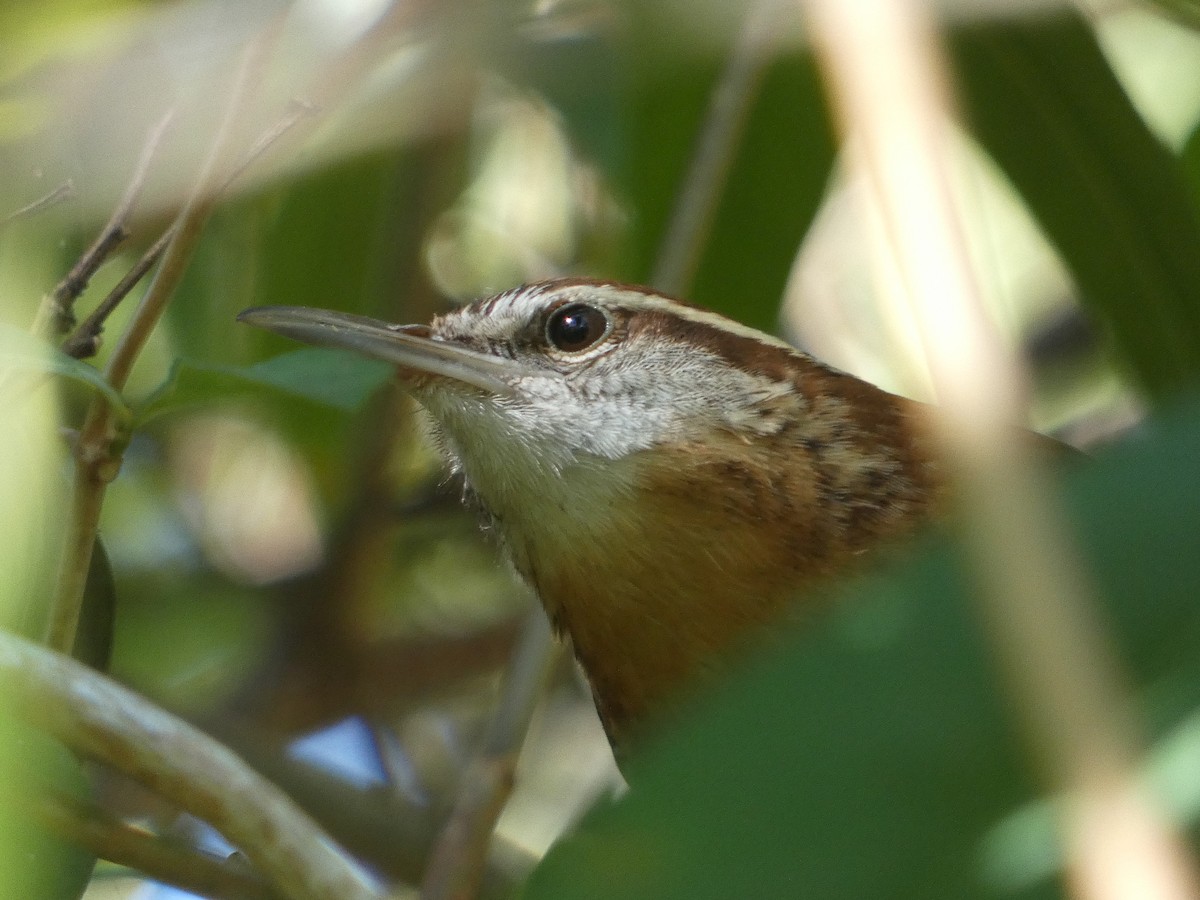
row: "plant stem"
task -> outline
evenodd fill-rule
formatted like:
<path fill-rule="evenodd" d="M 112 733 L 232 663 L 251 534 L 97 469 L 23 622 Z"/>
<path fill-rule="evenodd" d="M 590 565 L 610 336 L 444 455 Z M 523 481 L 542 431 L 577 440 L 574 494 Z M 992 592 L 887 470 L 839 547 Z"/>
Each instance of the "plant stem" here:
<path fill-rule="evenodd" d="M 227 110 L 194 189 L 174 225 L 159 268 L 120 339 L 103 374 L 115 390 L 122 391 L 135 362 L 182 277 L 201 232 L 216 203 L 218 179 L 234 127 L 242 108 L 252 72 L 256 71 L 265 40 L 261 35 L 248 46 L 235 80 Z M 102 396 L 92 400 L 77 442 L 72 518 L 58 587 L 51 608 L 47 642 L 52 648 L 68 653 L 73 649 L 82 599 L 107 484 L 115 478 L 121 467 L 124 439 L 116 422 L 113 409 Z"/>
<path fill-rule="evenodd" d="M 747 12 L 743 26 L 713 89 L 706 117 L 658 253 L 650 284 L 664 293 L 676 295 L 686 293 L 695 275 L 735 153 L 778 36 L 781 14 L 787 5 L 781 0 L 756 0 Z"/>
<path fill-rule="evenodd" d="M 130 182 L 108 221 L 90 247 L 85 251 L 67 274 L 43 300 L 35 320 L 34 331 L 47 337 L 65 333 L 74 322 L 73 305 L 86 288 L 92 276 L 128 235 L 126 225 L 143 191 L 151 163 L 174 113 L 173 109 L 168 111 L 149 132 Z"/>
<path fill-rule="evenodd" d="M 944 445 L 964 516 L 964 534 L 979 587 L 980 615 L 1036 753 L 1054 789 L 1065 792 L 1063 834 L 1072 896 L 1088 900 L 1133 896 L 1170 900 L 1197 897 L 1200 881 L 1182 839 L 1140 788 L 1136 763 L 1138 747 L 1131 692 L 1096 614 L 1091 588 L 1052 494 L 1026 445 L 1010 438 L 1024 414 L 1025 375 L 991 326 L 964 233 L 950 140 L 954 115 L 943 54 L 929 9 L 915 0 L 809 0 L 810 33 L 847 133 L 854 134 L 856 147 L 850 162 L 862 168 L 885 226 L 887 241 L 879 244 L 901 276 L 927 356 L 939 400 L 933 424 Z"/>
<path fill-rule="evenodd" d="M 550 623 L 539 606 L 529 614 L 506 671 L 500 702 L 487 732 L 482 750 L 465 771 L 454 807 L 432 855 L 421 890 L 421 900 L 469 900 L 477 895 L 486 866 L 488 850 L 495 824 L 512 789 L 517 761 L 546 675 L 558 652 L 558 645 L 553 642 Z"/>
<path fill-rule="evenodd" d="M 282 895 L 273 889 L 247 867 L 196 851 L 120 821 L 101 809 L 64 796 L 45 794 L 35 797 L 17 788 L 12 798 L 29 817 L 52 833 L 83 848 L 97 857 L 132 869 L 156 881 L 218 900 L 282 900 Z"/>
<path fill-rule="evenodd" d="M 11 710 L 80 753 L 111 765 L 211 824 L 244 853 L 270 883 L 294 900 L 380 900 L 369 876 L 334 843 L 284 792 L 246 765 L 236 754 L 215 740 L 88 667 L 22 639 L 0 632 L 0 689 Z"/>
<path fill-rule="evenodd" d="M 0 219 L 0 230 L 16 221 L 36 214 L 75 197 L 75 186 L 73 181 L 67 180 L 45 195 L 10 213 Z"/>
<path fill-rule="evenodd" d="M 161 257 L 168 243 L 176 232 L 173 223 L 142 256 L 139 260 L 62 345 L 63 352 L 80 360 L 92 356 L 98 351 L 104 323 L 119 304 L 132 290 Z"/>

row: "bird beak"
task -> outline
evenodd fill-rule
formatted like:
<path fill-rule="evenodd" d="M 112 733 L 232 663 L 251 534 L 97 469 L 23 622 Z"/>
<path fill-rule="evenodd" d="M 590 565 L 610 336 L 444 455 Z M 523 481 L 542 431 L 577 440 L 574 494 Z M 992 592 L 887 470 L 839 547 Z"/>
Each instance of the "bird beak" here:
<path fill-rule="evenodd" d="M 528 373 L 516 362 L 482 353 L 459 344 L 438 340 L 426 325 L 395 325 L 357 315 L 306 307 L 277 306 L 247 309 L 237 317 L 239 321 L 269 330 L 304 343 L 353 351 L 368 357 L 385 361 L 413 372 L 446 378 L 497 395 L 513 394 L 518 380 Z"/>

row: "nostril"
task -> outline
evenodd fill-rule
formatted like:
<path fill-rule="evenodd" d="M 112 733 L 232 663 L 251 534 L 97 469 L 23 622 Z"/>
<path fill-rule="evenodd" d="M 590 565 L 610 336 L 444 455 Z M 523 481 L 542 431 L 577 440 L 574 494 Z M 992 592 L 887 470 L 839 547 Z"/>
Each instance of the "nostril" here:
<path fill-rule="evenodd" d="M 391 329 L 398 333 L 420 338 L 431 339 L 434 337 L 431 326 L 422 324 L 415 324 L 411 325 L 398 325 L 390 326 Z"/>

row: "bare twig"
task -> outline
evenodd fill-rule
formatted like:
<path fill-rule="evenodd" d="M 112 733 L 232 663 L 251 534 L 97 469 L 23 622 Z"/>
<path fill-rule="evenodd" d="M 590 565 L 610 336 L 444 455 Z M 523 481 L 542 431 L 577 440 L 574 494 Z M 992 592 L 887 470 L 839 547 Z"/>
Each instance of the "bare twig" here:
<path fill-rule="evenodd" d="M 249 44 L 237 74 L 226 113 L 194 189 L 173 227 L 161 264 L 113 352 L 104 373 L 112 388 L 122 391 L 135 362 L 182 277 L 200 234 L 216 203 L 221 166 L 230 151 L 228 144 L 242 109 L 252 73 L 256 71 L 269 35 L 263 35 Z M 76 445 L 76 469 L 70 522 L 60 580 L 52 604 L 47 640 L 51 647 L 68 653 L 74 642 L 82 596 L 106 488 L 120 470 L 124 439 L 116 423 L 111 405 L 99 396 L 92 401 Z"/>
<path fill-rule="evenodd" d="M 756 0 L 747 13 L 742 29 L 713 90 L 706 118 L 659 251 L 651 282 L 657 289 L 669 294 L 685 293 L 693 279 L 714 218 L 723 187 L 757 92 L 777 41 L 782 14 L 791 7 L 782 0 Z"/>
<path fill-rule="evenodd" d="M 497 671 L 508 658 L 515 629 L 506 624 L 463 639 L 424 641 L 367 641 L 362 626 L 363 604 L 372 605 L 371 586 L 380 583 L 378 576 L 394 564 L 392 549 L 397 526 L 395 467 L 399 444 L 414 439 L 411 403 L 399 400 L 395 385 L 378 393 L 360 436 L 363 445 L 346 456 L 350 487 L 344 513 L 331 534 L 324 566 L 288 588 L 289 623 L 270 671 L 264 672 L 253 702 L 256 712 L 283 729 L 309 728 L 322 721 L 352 713 L 388 719 L 415 698 L 428 696 L 429 686 L 483 671 Z M 393 248 L 379 277 L 393 285 L 386 293 L 389 304 L 403 302 L 404 315 L 422 321 L 440 307 L 441 300 L 419 259 L 414 236 L 424 233 L 460 192 L 465 138 L 470 129 L 470 97 L 460 103 L 458 95 L 443 106 L 454 118 L 443 123 L 436 137 L 413 148 L 411 156 L 417 174 L 407 180 L 416 193 L 406 192 L 402 210 L 380 225 L 396 232 L 386 239 Z M 394 4 L 366 33 L 304 92 L 319 111 L 337 109 L 350 86 L 361 81 L 373 65 L 409 34 L 419 32 L 421 17 L 442 7 L 420 0 Z M 293 146 L 321 117 L 313 116 L 298 123 L 280 143 Z"/>
<path fill-rule="evenodd" d="M 217 722 L 212 733 L 261 774 L 284 789 L 340 845 L 389 878 L 413 884 L 421 879 L 444 817 L 436 805 L 409 797 L 400 791 L 381 790 L 375 785 L 357 786 L 332 773 L 289 753 L 287 740 L 278 735 L 264 733 L 258 722 L 240 725 L 230 721 Z M 493 841 L 480 893 L 481 900 L 512 897 L 520 883 L 538 861 L 530 851 L 512 842 Z"/>
<path fill-rule="evenodd" d="M 105 322 L 121 302 L 162 256 L 178 227 L 178 221 L 167 228 L 164 232 L 120 281 L 62 345 L 62 351 L 71 356 L 82 359 L 95 355 L 98 351 Z M 214 200 L 218 198 L 281 137 L 302 120 L 314 112 L 312 105 L 297 101 L 287 111 L 284 116 L 262 135 L 216 189 Z"/>
<path fill-rule="evenodd" d="M 501 700 L 486 735 L 483 748 L 464 775 L 455 806 L 432 855 L 422 887 L 421 900 L 469 900 L 477 895 L 486 866 L 488 849 L 496 822 L 512 789 L 518 757 L 546 675 L 553 663 L 558 645 L 553 642 L 549 621 L 540 607 L 531 612 L 514 650 L 512 660 L 506 671 Z"/>
<path fill-rule="evenodd" d="M 175 233 L 175 224 L 167 228 L 155 243 L 145 251 L 139 260 L 77 328 L 73 334 L 63 342 L 61 349 L 65 353 L 76 358 L 83 359 L 94 355 L 99 351 L 101 333 L 107 319 L 120 303 L 161 257 L 167 245 Z"/>
<path fill-rule="evenodd" d="M 74 324 L 73 304 L 86 288 L 92 276 L 128 235 L 126 224 L 143 191 L 150 165 L 166 130 L 174 115 L 174 110 L 169 110 L 150 131 L 125 193 L 118 203 L 108 221 L 92 244 L 81 256 L 69 272 L 43 300 L 36 317 L 34 331 L 49 337 L 64 333 Z"/>
<path fill-rule="evenodd" d="M 362 889 L 366 882 L 359 871 L 331 852 L 328 841 L 280 791 L 246 768 L 230 751 L 88 668 L 17 638 L 0 634 L 0 686 L 16 711 L 45 728 L 67 744 L 122 769 L 197 814 L 205 817 L 235 841 L 250 834 L 263 840 L 245 840 L 248 855 L 265 858 L 272 869 L 299 867 L 295 875 L 278 880 L 294 896 L 373 896 Z M 296 880 L 306 881 L 307 887 L 296 889 Z"/>
<path fill-rule="evenodd" d="M 174 232 L 165 250 L 162 263 L 115 348 L 104 374 L 115 389 L 122 390 L 134 363 L 157 323 L 183 275 L 202 230 L 218 201 L 225 182 L 222 173 L 231 150 L 230 143 L 243 110 L 252 75 L 259 70 L 268 37 L 275 37 L 273 29 L 271 35 L 263 35 L 251 42 L 245 53 L 231 93 L 229 105 L 195 188 L 174 226 Z"/>
<path fill-rule="evenodd" d="M 2 789 L 6 795 L 12 795 L 24 813 L 52 833 L 83 848 L 98 857 L 134 870 L 156 881 L 219 900 L 282 900 L 283 896 L 242 865 L 179 846 L 158 836 L 120 821 L 98 807 L 55 794 L 45 793 L 35 796 L 9 784 Z"/>
<path fill-rule="evenodd" d="M 219 189 L 223 191 L 269 150 L 276 142 L 300 122 L 314 115 L 318 108 L 313 104 L 297 98 L 291 102 L 280 119 L 259 137 L 228 175 Z"/>
<path fill-rule="evenodd" d="M 0 688 L 10 709 L 80 753 L 111 765 L 211 824 L 244 853 L 270 883 L 288 897 L 306 900 L 378 900 L 370 878 L 285 793 L 251 769 L 227 747 L 90 668 L 13 635 L 0 632 Z"/>
<path fill-rule="evenodd" d="M 902 275 L 941 402 L 937 424 L 960 488 L 968 543 L 980 581 L 981 612 L 1040 759 L 1057 788 L 1067 792 L 1064 842 L 1070 849 L 1068 868 L 1075 896 L 1089 900 L 1135 896 L 1176 900 L 1197 897 L 1197 880 L 1181 839 L 1139 789 L 1135 766 L 1136 743 L 1129 691 L 1094 614 L 1089 589 L 1049 491 L 1024 446 L 1007 437 L 1023 414 L 1023 375 L 989 323 L 966 244 L 953 183 L 949 134 L 952 115 L 945 68 L 928 9 L 914 0 L 808 0 L 812 35 L 846 128 L 858 142 L 852 161 L 864 167 L 887 229 L 888 247 Z"/>
<path fill-rule="evenodd" d="M 70 199 L 75 196 L 75 186 L 73 181 L 69 179 L 47 194 L 12 212 L 0 219 L 0 229 L 20 219 L 35 215 Z"/>

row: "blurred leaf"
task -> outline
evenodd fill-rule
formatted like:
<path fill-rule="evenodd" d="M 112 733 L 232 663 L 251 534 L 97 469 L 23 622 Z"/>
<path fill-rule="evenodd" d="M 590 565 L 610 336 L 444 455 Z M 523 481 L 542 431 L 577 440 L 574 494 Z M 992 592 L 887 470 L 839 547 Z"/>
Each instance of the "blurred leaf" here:
<path fill-rule="evenodd" d="M 46 598 L 52 595 L 65 532 L 63 487 L 65 466 L 55 391 L 29 389 L 47 374 L 79 375 L 79 368 L 91 369 L 60 354 L 26 332 L 4 327 L 0 332 L 0 405 L 5 417 L 0 434 L 0 508 L 5 512 L 0 521 L 0 627 L 39 636 L 45 633 Z M 46 833 L 33 819 L 31 808 L 40 801 L 38 792 L 46 788 L 83 797 L 87 791 L 78 762 L 59 744 L 7 717 L 4 697 L 0 699 L 0 895 L 41 900 L 79 897 L 94 860 Z M 33 372 L 28 385 L 13 373 Z"/>
<path fill-rule="evenodd" d="M 1196 380 L 1200 370 L 1200 219 L 1176 158 L 1151 134 L 1112 72 L 1089 27 L 1077 17 L 1031 18 L 964 28 L 952 38 L 960 88 L 974 133 L 1011 179 L 1072 272 L 1082 292 L 1082 302 L 1108 326 L 1119 354 L 1142 388 L 1159 399 Z"/>
<path fill-rule="evenodd" d="M 697 276 L 693 299 L 769 332 L 777 327 L 781 300 L 796 254 L 824 197 L 836 151 L 823 88 L 810 55 L 784 58 L 770 68 L 750 118 Z"/>
<path fill-rule="evenodd" d="M 116 623 L 112 675 L 172 710 L 198 715 L 219 705 L 243 686 L 250 674 L 259 670 L 273 638 L 272 608 L 266 601 L 269 594 L 210 577 L 194 577 L 184 580 L 157 570 L 129 577 L 123 587 L 121 613 Z"/>
<path fill-rule="evenodd" d="M 530 77 L 544 94 L 558 102 L 570 134 L 603 167 L 633 215 L 627 253 L 606 274 L 641 283 L 649 280 L 707 114 L 710 100 L 744 9 L 729 7 L 725 46 L 698 48 L 678 32 L 678 16 L 691 16 L 684 3 L 628 3 L 615 7 L 624 15 L 616 59 L 602 46 L 584 45 L 583 58 L 591 77 L 575 75 L 564 85 L 560 70 L 574 68 L 573 61 L 554 68 L 541 57 L 574 59 L 579 39 L 542 47 Z M 795 253 L 822 199 L 835 151 L 823 93 L 810 56 L 789 54 L 769 65 L 755 98 L 726 183 L 715 186 L 720 203 L 688 298 L 769 331 L 775 327 L 782 293 Z M 597 136 L 603 122 L 605 137 Z"/>
<path fill-rule="evenodd" d="M 1194 30 L 1200 29 L 1200 2 L 1196 0 L 1151 0 L 1152 4 L 1179 24 Z"/>
<path fill-rule="evenodd" d="M 72 655 L 82 662 L 100 671 L 106 671 L 110 661 L 113 643 L 116 608 L 116 592 L 111 563 L 103 541 L 97 534 L 90 562 L 84 589 L 76 638 Z"/>
<path fill-rule="evenodd" d="M 54 594 L 61 554 L 68 499 L 66 479 L 70 458 L 60 431 L 59 390 L 45 389 L 56 364 L 66 360 L 42 342 L 21 330 L 1 329 L 0 338 L 0 408 L 3 412 L 3 426 L 0 431 L 0 511 L 0 627 L 37 639 L 45 634 L 48 623 L 48 599 Z"/>
<path fill-rule="evenodd" d="M 93 856 L 47 832 L 33 816 L 42 791 L 83 801 L 89 797 L 90 791 L 80 763 L 62 745 L 28 726 L 0 717 L 0 800 L 0 881 L 5 896 L 27 900 L 74 900 L 82 895 L 95 862 Z"/>
<path fill-rule="evenodd" d="M 783 291 L 796 251 L 821 201 L 835 152 L 821 89 L 809 57 L 782 59 L 770 67 L 752 111 L 726 183 L 720 186 L 720 201 L 689 299 L 766 330 L 774 329 Z M 667 77 L 655 63 L 658 47 L 648 42 L 635 47 L 646 58 L 636 67 L 627 102 L 629 135 L 626 168 L 619 180 L 636 212 L 628 278 L 643 282 L 650 276 L 707 113 L 709 100 L 720 67 L 717 62 L 690 57 Z"/>
<path fill-rule="evenodd" d="M 245 358 L 246 347 L 291 347 L 273 336 L 235 325 L 236 314 L 248 306 L 280 304 L 324 307 L 389 318 L 394 313 L 391 276 L 396 256 L 412 252 L 413 248 L 393 246 L 388 227 L 402 173 L 399 150 L 362 157 L 327 170 L 309 173 L 270 192 L 238 200 L 221 209 L 210 224 L 167 315 L 180 356 L 233 364 Z"/>
<path fill-rule="evenodd" d="M 906 566 L 847 587 L 821 625 L 787 636 L 686 715 L 677 728 L 632 761 L 630 794 L 591 815 L 577 833 L 552 850 L 527 887 L 530 900 L 624 897 L 669 898 L 817 896 L 824 898 L 943 898 L 1054 895 L 1054 848 L 1045 809 L 1029 805 L 1036 788 L 976 621 L 955 545 L 933 538 Z M 1158 735 L 1183 722 L 1169 742 L 1178 755 L 1200 712 L 1200 557 L 1195 548 L 1200 516 L 1200 480 L 1193 476 L 1200 449 L 1200 407 L 1187 416 L 1153 426 L 1150 434 L 1108 454 L 1070 480 L 1067 499 L 1117 644 L 1139 690 L 1148 725 Z M 1191 753 L 1190 764 L 1175 767 L 1174 799 L 1194 798 L 1185 815 L 1197 821 L 1200 772 Z"/>
<path fill-rule="evenodd" d="M 0 324 L 0 370 L 8 369 L 47 373 L 64 377 L 102 394 L 121 416 L 128 418 L 131 414 L 123 398 L 93 366 L 65 354 L 26 331 L 9 325 Z"/>
<path fill-rule="evenodd" d="M 620 127 L 620 87 L 625 77 L 618 45 L 609 27 L 594 25 L 589 28 L 568 28 L 543 32 L 527 29 L 516 29 L 507 40 L 498 44 L 496 61 L 501 71 L 514 80 L 530 86 L 545 98 L 564 122 L 577 150 L 607 173 L 618 171 L 624 160 L 623 136 Z M 524 20 L 529 10 L 524 4 L 513 4 L 515 18 Z M 610 6 L 604 14 L 614 12 Z"/>
<path fill-rule="evenodd" d="M 373 392 L 391 378 L 395 369 L 387 362 L 361 358 L 353 354 L 320 348 L 302 348 L 253 365 L 242 371 L 249 380 L 272 386 L 289 393 L 348 412 L 361 408 Z"/>
<path fill-rule="evenodd" d="M 1191 195 L 1195 201 L 1200 202 L 1200 127 L 1196 127 L 1192 132 L 1180 153 L 1180 159 L 1191 190 Z"/>
<path fill-rule="evenodd" d="M 187 360 L 176 361 L 168 380 L 138 411 L 139 421 L 143 423 L 162 414 L 213 403 L 249 393 L 260 393 L 265 389 L 282 393 L 345 412 L 352 412 L 362 407 L 370 396 L 391 377 L 393 370 L 387 363 L 363 358 L 339 351 L 320 348 L 302 348 L 247 367 L 230 366 Z"/>

